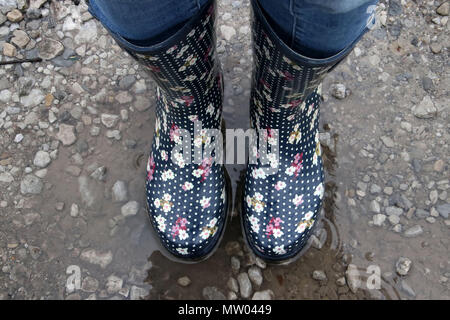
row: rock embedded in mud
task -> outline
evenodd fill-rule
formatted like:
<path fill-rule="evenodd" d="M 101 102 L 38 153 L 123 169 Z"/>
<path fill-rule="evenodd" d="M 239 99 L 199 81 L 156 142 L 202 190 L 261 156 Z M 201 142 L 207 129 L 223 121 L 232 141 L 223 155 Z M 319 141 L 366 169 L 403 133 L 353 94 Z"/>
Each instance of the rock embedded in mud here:
<path fill-rule="evenodd" d="M 27 194 L 39 194 L 42 192 L 43 186 L 43 182 L 37 177 L 35 175 L 29 174 L 24 177 L 21 182 L 20 189 L 22 194 L 26 195 Z"/>
<path fill-rule="evenodd" d="M 103 166 L 99 167 L 92 172 L 90 176 L 92 178 L 99 181 L 105 181 L 106 177 L 107 168 Z"/>
<path fill-rule="evenodd" d="M 345 273 L 346 281 L 349 288 L 353 293 L 356 293 L 357 289 L 360 287 L 361 283 L 360 275 L 358 270 L 356 266 L 352 264 L 349 264 Z"/>
<path fill-rule="evenodd" d="M 231 301 L 238 300 L 238 297 L 236 293 L 232 291 L 229 291 L 227 295 L 227 299 Z"/>
<path fill-rule="evenodd" d="M 101 114 L 101 121 L 104 126 L 108 128 L 110 128 L 114 127 L 117 123 L 119 119 L 119 115 L 107 114 L 103 113 L 105 114 Z"/>
<path fill-rule="evenodd" d="M 377 214 L 373 216 L 373 224 L 376 226 L 382 226 L 386 218 L 386 215 L 382 214 Z"/>
<path fill-rule="evenodd" d="M 450 212 L 450 203 L 445 203 L 447 204 L 439 205 L 436 208 L 439 213 L 443 218 L 448 219 Z"/>
<path fill-rule="evenodd" d="M 449 14 L 450 2 L 446 1 L 445 1 L 436 9 L 436 13 L 437 13 L 442 16 L 448 16 Z"/>
<path fill-rule="evenodd" d="M 247 273 L 243 272 L 237 276 L 237 280 L 239 284 L 240 290 L 240 295 L 244 298 L 248 298 L 251 296 L 252 292 L 252 286 L 251 282 Z"/>
<path fill-rule="evenodd" d="M 420 225 L 416 225 L 412 227 L 406 230 L 405 229 L 404 236 L 407 237 L 415 237 L 421 235 L 423 232 L 423 230 L 421 226 Z"/>
<path fill-rule="evenodd" d="M 45 168 L 46 167 L 50 164 L 51 160 L 50 155 L 48 152 L 44 151 L 38 151 L 35 156 L 33 162 L 34 165 L 41 168 Z"/>
<path fill-rule="evenodd" d="M 63 53 L 64 49 L 64 48 L 63 44 L 56 40 L 49 38 L 44 38 L 38 45 L 40 59 L 41 58 L 45 60 L 50 60 L 54 58 Z"/>
<path fill-rule="evenodd" d="M 19 10 L 15 9 L 11 10 L 13 11 L 8 12 L 6 16 L 10 22 L 16 23 L 21 21 L 22 19 L 23 21 L 23 15 Z"/>
<path fill-rule="evenodd" d="M 112 194 L 114 202 L 123 202 L 128 200 L 128 192 L 126 183 L 123 181 L 117 180 L 119 181 L 116 181 L 112 188 Z"/>
<path fill-rule="evenodd" d="M 10 183 L 14 181 L 14 177 L 9 173 L 7 172 L 3 172 L 5 173 L 0 173 L 0 183 Z"/>
<path fill-rule="evenodd" d="M 203 289 L 202 292 L 203 297 L 207 300 L 226 300 L 226 298 L 224 294 L 218 289 L 216 287 L 208 286 Z"/>
<path fill-rule="evenodd" d="M 111 263 L 113 259 L 113 255 L 111 251 L 101 252 L 94 249 L 86 249 L 81 253 L 80 258 L 84 261 L 92 264 L 97 265 L 104 269 Z"/>
<path fill-rule="evenodd" d="M 428 119 L 433 118 L 437 115 L 437 109 L 435 105 L 430 96 L 426 95 L 423 99 L 419 104 L 414 106 L 412 109 L 413 114 L 418 118 L 424 119 Z"/>
<path fill-rule="evenodd" d="M 235 278 L 231 277 L 230 278 L 227 283 L 227 287 L 232 291 L 238 293 L 239 291 L 239 286 L 238 282 Z"/>
<path fill-rule="evenodd" d="M 132 286 L 130 290 L 130 300 L 140 300 L 146 297 L 147 295 L 147 290 L 146 290 L 143 288 L 135 286 Z"/>
<path fill-rule="evenodd" d="M 123 280 L 120 278 L 114 275 L 110 275 L 107 279 L 106 286 L 105 285 L 107 293 L 109 294 L 113 294 L 119 292 L 122 288 L 123 284 Z"/>
<path fill-rule="evenodd" d="M 131 201 L 122 206 L 121 210 L 121 214 L 125 217 L 133 216 L 137 214 L 140 208 L 140 204 L 136 201 Z"/>
<path fill-rule="evenodd" d="M 75 143 L 75 142 L 77 138 L 75 134 L 75 127 L 71 125 L 61 124 L 59 126 L 59 131 L 56 136 L 58 140 L 62 142 L 64 146 L 69 146 Z"/>
<path fill-rule="evenodd" d="M 17 51 L 14 45 L 8 43 L 4 43 L 3 46 L 3 55 L 7 56 L 8 57 L 14 57 L 17 53 Z"/>
<path fill-rule="evenodd" d="M 404 257 L 400 257 L 396 263 L 396 271 L 399 275 L 404 276 L 406 276 L 411 268 L 412 262 L 410 259 Z"/>
<path fill-rule="evenodd" d="M 231 268 L 234 273 L 238 273 L 240 269 L 240 264 L 241 266 L 239 258 L 235 257 L 237 256 L 232 256 L 230 260 L 231 262 Z"/>
<path fill-rule="evenodd" d="M 92 293 L 97 291 L 99 286 L 99 284 L 98 280 L 92 277 L 88 276 L 85 278 L 84 278 L 82 283 L 81 290 L 88 293 Z"/>
<path fill-rule="evenodd" d="M 189 277 L 185 276 L 181 277 L 177 280 L 177 282 L 180 286 L 185 287 L 189 286 L 191 283 L 191 281 Z"/>
<path fill-rule="evenodd" d="M 314 280 L 323 281 L 327 281 L 327 277 L 324 271 L 320 270 L 316 270 L 314 271 L 313 272 L 312 277 Z"/>
<path fill-rule="evenodd" d="M 255 292 L 252 298 L 252 300 L 273 300 L 274 296 L 274 294 L 272 290 L 268 289 L 267 290 L 261 291 L 259 291 Z"/>
<path fill-rule="evenodd" d="M 349 97 L 350 92 L 351 91 L 347 90 L 345 85 L 340 83 L 336 83 L 331 86 L 331 92 L 332 96 L 338 99 L 345 99 L 348 95 Z"/>
<path fill-rule="evenodd" d="M 248 271 L 248 275 L 253 284 L 255 284 L 258 288 L 263 282 L 263 276 L 261 270 L 261 269 L 256 266 L 251 266 Z"/>

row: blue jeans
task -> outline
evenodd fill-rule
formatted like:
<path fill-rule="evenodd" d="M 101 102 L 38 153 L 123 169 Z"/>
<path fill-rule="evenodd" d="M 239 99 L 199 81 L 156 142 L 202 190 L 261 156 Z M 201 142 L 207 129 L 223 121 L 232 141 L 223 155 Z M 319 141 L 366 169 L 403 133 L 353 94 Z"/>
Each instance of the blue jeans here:
<path fill-rule="evenodd" d="M 272 26 L 280 37 L 293 49 L 306 56 L 313 58 L 326 58 L 340 51 L 350 45 L 366 31 L 368 23 L 372 17 L 371 13 L 378 0 L 258 0 Z M 105 27 L 132 42 L 140 46 L 156 44 L 166 39 L 176 32 L 189 18 L 196 14 L 208 0 L 90 0 L 89 9 L 92 14 L 100 20 Z"/>

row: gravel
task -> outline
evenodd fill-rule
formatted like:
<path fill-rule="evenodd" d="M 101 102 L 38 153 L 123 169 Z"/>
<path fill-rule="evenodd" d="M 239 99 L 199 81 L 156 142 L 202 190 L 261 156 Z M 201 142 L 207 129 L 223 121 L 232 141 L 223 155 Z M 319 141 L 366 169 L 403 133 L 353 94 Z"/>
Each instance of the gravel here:
<path fill-rule="evenodd" d="M 241 273 L 237 276 L 237 280 L 239 284 L 240 292 L 241 297 L 245 298 L 249 298 L 251 296 L 253 288 L 251 282 L 247 273 Z"/>

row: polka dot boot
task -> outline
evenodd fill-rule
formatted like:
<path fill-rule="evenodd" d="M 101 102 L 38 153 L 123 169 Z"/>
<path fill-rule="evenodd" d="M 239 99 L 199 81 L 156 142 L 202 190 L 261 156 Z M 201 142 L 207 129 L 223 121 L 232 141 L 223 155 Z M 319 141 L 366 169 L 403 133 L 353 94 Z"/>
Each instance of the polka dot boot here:
<path fill-rule="evenodd" d="M 162 244 L 179 262 L 196 262 L 207 258 L 216 248 L 223 233 L 227 216 L 228 204 L 230 200 L 224 167 L 214 162 L 211 157 L 203 155 L 198 162 L 193 161 L 195 147 L 205 150 L 213 140 L 202 130 L 194 132 L 194 123 L 201 123 L 202 128 L 220 129 L 222 118 L 222 105 L 223 93 L 220 67 L 215 55 L 215 24 L 216 6 L 215 1 L 209 1 L 200 12 L 189 21 L 173 36 L 160 44 L 150 47 L 139 47 L 114 34 L 116 41 L 145 67 L 157 83 L 156 123 L 150 156 L 147 164 L 146 187 L 148 210 L 151 222 Z M 190 140 L 192 152 L 187 160 L 181 151 L 174 151 L 174 147 L 181 145 L 185 139 Z"/>
<path fill-rule="evenodd" d="M 257 256 L 269 262 L 276 263 L 289 262 L 302 251 L 318 219 L 324 193 L 324 177 L 318 129 L 319 118 L 320 84 L 327 72 L 346 56 L 351 48 L 346 49 L 335 56 L 325 59 L 310 59 L 295 52 L 282 42 L 270 26 L 256 0 L 252 0 L 252 23 L 254 58 L 254 67 L 250 106 L 251 126 L 256 130 L 258 137 L 267 147 L 267 162 L 263 163 L 260 153 L 261 148 L 250 150 L 258 161 L 248 164 L 245 180 L 242 221 L 245 237 L 249 246 Z M 278 149 L 278 155 L 269 152 Z M 266 167 L 273 168 L 273 172 L 268 171 Z"/>

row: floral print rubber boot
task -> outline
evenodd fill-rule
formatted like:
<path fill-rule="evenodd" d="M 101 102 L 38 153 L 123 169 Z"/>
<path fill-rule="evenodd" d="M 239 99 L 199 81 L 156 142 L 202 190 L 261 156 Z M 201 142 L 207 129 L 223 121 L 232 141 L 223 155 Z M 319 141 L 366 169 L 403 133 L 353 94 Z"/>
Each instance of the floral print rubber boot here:
<path fill-rule="evenodd" d="M 279 38 L 269 24 L 257 0 L 252 0 L 253 61 L 254 61 L 250 107 L 251 126 L 256 130 L 259 148 L 249 151 L 254 153 L 256 161 L 248 163 L 245 179 L 242 219 L 244 237 L 254 253 L 265 261 L 275 263 L 288 263 L 300 255 L 301 251 L 306 250 L 311 233 L 318 220 L 324 194 L 324 177 L 318 128 L 319 118 L 320 84 L 327 72 L 346 56 L 351 51 L 352 46 L 332 57 L 324 59 L 312 59 L 296 53 Z M 268 161 L 263 162 L 260 153 L 262 143 L 267 147 L 266 157 Z M 273 151 L 278 148 L 279 157 Z M 273 169 L 271 173 L 267 168 Z"/>
<path fill-rule="evenodd" d="M 223 92 L 220 66 L 216 58 L 215 46 L 216 42 L 215 25 L 216 5 L 215 1 L 209 1 L 196 16 L 192 17 L 177 33 L 162 43 L 149 47 L 139 47 L 114 34 L 115 40 L 147 69 L 157 84 L 156 122 L 151 151 L 147 164 L 146 187 L 146 195 L 150 220 L 164 248 L 170 253 L 169 257 L 180 262 L 197 262 L 205 259 L 212 254 L 223 234 L 227 219 L 230 193 L 228 179 L 223 165 L 217 164 L 208 155 L 197 162 L 193 159 L 195 147 L 202 151 L 212 143 L 211 137 L 205 135 L 205 130 L 194 131 L 194 123 L 201 123 L 202 128 L 221 130 Z M 191 144 L 190 161 L 184 157 L 182 152 L 173 148 L 182 144 L 187 139 Z"/>

